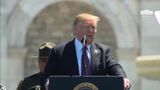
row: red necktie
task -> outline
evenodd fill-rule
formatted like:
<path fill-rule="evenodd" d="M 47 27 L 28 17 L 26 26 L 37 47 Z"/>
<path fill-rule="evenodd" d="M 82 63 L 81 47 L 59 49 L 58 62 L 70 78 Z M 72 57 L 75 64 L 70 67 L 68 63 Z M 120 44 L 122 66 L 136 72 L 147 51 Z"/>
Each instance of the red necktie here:
<path fill-rule="evenodd" d="M 82 49 L 82 56 L 81 60 L 82 58 L 81 65 L 82 65 L 81 68 L 81 74 L 82 76 L 85 75 L 83 76 L 88 75 L 90 74 L 90 67 L 89 60 L 86 50 L 87 52 L 88 47 L 87 49 L 87 46 L 84 46 Z"/>

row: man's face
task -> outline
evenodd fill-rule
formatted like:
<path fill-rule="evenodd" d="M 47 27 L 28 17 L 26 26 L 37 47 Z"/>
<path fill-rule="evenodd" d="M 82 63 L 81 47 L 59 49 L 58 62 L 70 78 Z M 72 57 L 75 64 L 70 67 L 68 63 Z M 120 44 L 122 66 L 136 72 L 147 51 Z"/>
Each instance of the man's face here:
<path fill-rule="evenodd" d="M 43 73 L 46 65 L 48 61 L 48 58 L 39 58 L 38 62 L 39 66 L 40 72 Z"/>
<path fill-rule="evenodd" d="M 83 35 L 86 35 L 87 41 L 87 45 L 92 43 L 94 39 L 94 37 L 97 31 L 97 22 L 98 21 L 94 20 L 89 19 L 89 20 L 82 21 L 77 23 L 76 27 L 74 31 L 74 35 L 80 40 L 83 40 L 81 39 L 85 36 Z"/>

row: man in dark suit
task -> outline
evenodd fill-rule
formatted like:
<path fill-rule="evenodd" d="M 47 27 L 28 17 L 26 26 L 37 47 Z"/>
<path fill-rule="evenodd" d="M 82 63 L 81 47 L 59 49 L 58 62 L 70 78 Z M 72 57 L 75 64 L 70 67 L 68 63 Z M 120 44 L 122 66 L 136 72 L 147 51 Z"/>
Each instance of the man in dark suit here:
<path fill-rule="evenodd" d="M 131 88 L 130 87 L 131 85 L 129 80 L 126 77 L 126 75 L 120 64 L 119 64 L 112 58 L 110 50 L 108 47 L 102 44 L 93 42 L 94 41 L 94 37 L 97 31 L 97 24 L 100 19 L 100 18 L 94 15 L 89 14 L 85 13 L 82 13 L 75 17 L 73 27 L 73 33 L 75 37 L 74 39 L 66 43 L 65 43 L 58 45 L 53 49 L 52 49 L 51 53 L 49 57 L 49 61 L 46 66 L 45 71 L 41 80 L 42 80 L 42 85 L 44 85 L 46 77 L 47 79 L 49 75 L 68 75 L 72 76 L 74 75 L 78 75 L 82 76 L 85 72 L 85 75 L 101 75 L 116 76 L 120 76 L 124 77 L 124 85 L 125 89 Z M 88 62 L 87 60 L 87 62 L 83 61 L 82 62 L 83 51 L 83 47 L 89 48 L 85 51 Z M 90 64 L 85 64 L 88 63 Z M 84 64 L 86 65 L 81 65 Z"/>
<path fill-rule="evenodd" d="M 41 76 L 44 71 L 44 69 L 48 61 L 48 57 L 51 51 L 51 50 L 55 45 L 55 44 L 50 42 L 46 42 L 42 44 L 39 49 L 38 63 L 40 71 L 40 72 L 25 78 L 23 79 L 25 80 L 21 80 L 17 88 L 17 90 L 40 90 L 40 80 Z M 36 58 L 37 60 L 37 57 Z"/>

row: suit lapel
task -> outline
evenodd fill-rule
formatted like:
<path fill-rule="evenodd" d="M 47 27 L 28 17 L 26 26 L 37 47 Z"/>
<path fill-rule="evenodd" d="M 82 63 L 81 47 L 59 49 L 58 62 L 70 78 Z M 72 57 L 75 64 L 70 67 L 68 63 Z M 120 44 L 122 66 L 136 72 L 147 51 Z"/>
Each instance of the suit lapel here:
<path fill-rule="evenodd" d="M 97 67 L 100 63 L 100 61 L 99 61 L 101 57 L 99 56 L 101 56 L 100 51 L 96 46 L 94 42 L 91 46 L 91 67 L 92 75 L 97 73 L 95 72 L 99 70 L 96 70 L 99 68 Z"/>
<path fill-rule="evenodd" d="M 79 73 L 78 65 L 77 60 L 75 47 L 74 42 L 74 40 L 73 40 L 67 44 L 64 50 L 66 50 L 64 52 L 66 53 L 64 54 L 68 56 L 64 56 L 67 58 L 63 58 L 66 60 L 67 65 L 68 66 L 64 68 L 66 69 L 68 74 L 74 75 L 78 75 Z"/>

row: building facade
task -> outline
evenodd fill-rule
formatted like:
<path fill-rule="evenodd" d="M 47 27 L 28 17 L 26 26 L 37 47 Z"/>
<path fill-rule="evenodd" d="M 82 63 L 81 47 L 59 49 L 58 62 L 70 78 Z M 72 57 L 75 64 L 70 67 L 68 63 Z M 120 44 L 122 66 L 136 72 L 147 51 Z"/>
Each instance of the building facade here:
<path fill-rule="evenodd" d="M 0 81 L 6 86 L 7 90 L 11 90 L 16 89 L 19 81 L 25 77 L 34 73 L 38 71 L 36 60 L 32 60 L 32 55 L 36 55 L 39 46 L 42 42 L 49 41 L 53 42 L 57 44 L 67 40 L 74 37 L 71 35 L 72 21 L 74 16 L 81 12 L 86 12 L 95 14 L 101 17 L 101 21 L 98 28 L 99 32 L 97 36 L 96 40 L 105 44 L 109 44 L 110 45 L 114 55 L 124 68 L 128 76 L 131 80 L 132 84 L 132 90 L 156 90 L 160 83 L 160 80 L 155 80 L 144 78 L 138 75 L 135 61 L 137 56 L 150 55 L 160 55 L 160 25 L 155 17 L 154 12 L 156 11 L 160 11 L 160 0 L 1 0 L 1 56 L 1 76 Z M 148 11 L 152 12 L 148 15 Z"/>

